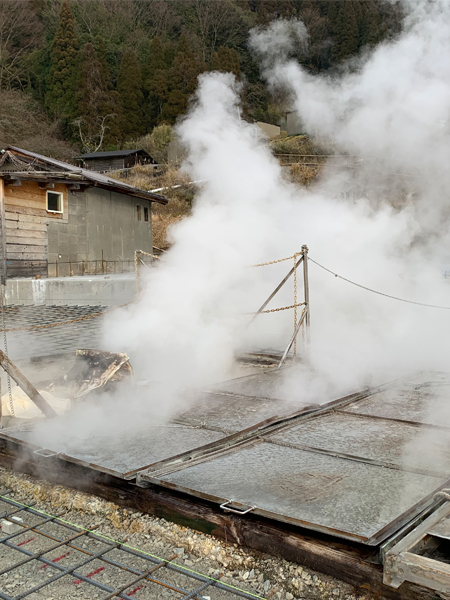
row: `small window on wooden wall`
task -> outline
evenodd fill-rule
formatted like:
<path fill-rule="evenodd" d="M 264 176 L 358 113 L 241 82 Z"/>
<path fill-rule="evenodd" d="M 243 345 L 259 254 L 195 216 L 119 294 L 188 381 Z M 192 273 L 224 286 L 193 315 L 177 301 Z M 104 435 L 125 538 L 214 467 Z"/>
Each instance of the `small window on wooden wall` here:
<path fill-rule="evenodd" d="M 62 213 L 63 211 L 63 194 L 61 193 L 51 191 L 47 191 L 47 212 Z"/>
<path fill-rule="evenodd" d="M 136 208 L 137 220 L 139 220 L 140 222 L 141 218 L 141 207 L 140 205 L 136 205 Z"/>
<path fill-rule="evenodd" d="M 149 211 L 148 207 L 144 207 L 144 221 L 149 221 Z"/>

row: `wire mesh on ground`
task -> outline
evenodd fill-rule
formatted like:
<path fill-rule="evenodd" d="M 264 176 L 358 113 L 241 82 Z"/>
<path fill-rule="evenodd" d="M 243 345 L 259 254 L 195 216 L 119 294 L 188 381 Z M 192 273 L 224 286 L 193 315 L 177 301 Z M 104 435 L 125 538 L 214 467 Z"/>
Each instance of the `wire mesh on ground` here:
<path fill-rule="evenodd" d="M 0 495 L 0 517 L 11 531 L 0 538 L 0 599 L 9 600 L 48 598 L 50 594 L 59 598 L 86 598 L 99 597 L 105 600 L 120 598 L 127 600 L 148 600 L 168 598 L 204 600 L 206 593 L 214 600 L 229 600 L 240 598 L 251 600 L 263 599 L 260 596 L 220 581 L 222 575 L 216 579 L 175 563 L 177 555 L 162 557 L 136 549 L 125 543 L 107 537 L 98 532 L 98 525 L 88 529 L 73 524 L 63 519 L 63 514 L 53 516 L 10 498 L 7 490 Z"/>

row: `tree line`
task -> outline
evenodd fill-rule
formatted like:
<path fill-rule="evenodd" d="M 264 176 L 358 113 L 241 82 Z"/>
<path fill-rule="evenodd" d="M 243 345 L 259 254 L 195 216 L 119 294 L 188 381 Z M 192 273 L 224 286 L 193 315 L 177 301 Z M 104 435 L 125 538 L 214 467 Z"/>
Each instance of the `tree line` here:
<path fill-rule="evenodd" d="M 0 142 L 7 128 L 20 119 L 7 116 L 8 110 L 16 111 L 20 101 L 36 122 L 39 110 L 57 135 L 85 150 L 121 148 L 128 142 L 148 133 L 157 125 L 174 123 L 186 110 L 200 73 L 211 70 L 232 72 L 243 81 L 244 117 L 278 123 L 283 109 L 282 102 L 268 93 L 247 45 L 249 29 L 278 18 L 300 18 L 304 23 L 309 33 L 308 48 L 299 48 L 298 59 L 310 72 L 332 71 L 363 49 L 398 33 L 402 17 L 400 4 L 381 0 L 42 0 L 0 0 Z"/>

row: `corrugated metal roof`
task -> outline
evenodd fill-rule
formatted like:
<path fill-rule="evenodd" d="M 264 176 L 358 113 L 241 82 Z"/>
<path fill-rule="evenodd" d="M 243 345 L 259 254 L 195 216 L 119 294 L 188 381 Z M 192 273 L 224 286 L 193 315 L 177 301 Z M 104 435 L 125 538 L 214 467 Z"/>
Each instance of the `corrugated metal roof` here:
<path fill-rule="evenodd" d="M 4 150 L 14 151 L 31 158 L 45 163 L 48 165 L 56 167 L 58 170 L 67 171 L 81 175 L 83 178 L 97 186 L 134 196 L 140 198 L 157 202 L 161 204 L 167 204 L 168 200 L 166 197 L 155 193 L 144 191 L 100 173 L 77 167 L 68 163 L 38 154 L 33 152 L 9 145 L 4 148 Z"/>
<path fill-rule="evenodd" d="M 100 158 L 119 157 L 123 157 L 138 153 L 143 153 L 150 157 L 152 157 L 145 150 L 141 149 L 132 149 L 130 150 L 104 151 L 85 154 L 75 157 L 77 159 L 91 159 Z"/>

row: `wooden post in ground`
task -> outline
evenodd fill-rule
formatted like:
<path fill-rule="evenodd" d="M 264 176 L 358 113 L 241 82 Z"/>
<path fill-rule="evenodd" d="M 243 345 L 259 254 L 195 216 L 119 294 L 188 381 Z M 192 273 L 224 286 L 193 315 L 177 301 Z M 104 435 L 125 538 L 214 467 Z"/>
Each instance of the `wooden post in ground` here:
<path fill-rule="evenodd" d="M 0 350 L 0 364 L 4 369 L 35 404 L 47 418 L 52 418 L 57 416 L 54 410 L 31 383 L 23 374 L 10 360 L 2 350 Z"/>

